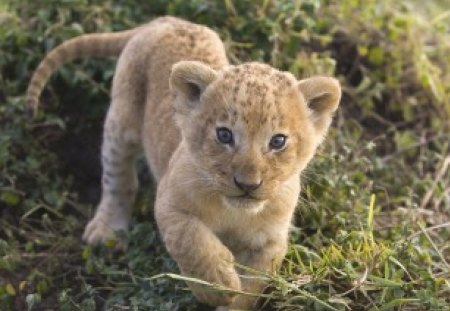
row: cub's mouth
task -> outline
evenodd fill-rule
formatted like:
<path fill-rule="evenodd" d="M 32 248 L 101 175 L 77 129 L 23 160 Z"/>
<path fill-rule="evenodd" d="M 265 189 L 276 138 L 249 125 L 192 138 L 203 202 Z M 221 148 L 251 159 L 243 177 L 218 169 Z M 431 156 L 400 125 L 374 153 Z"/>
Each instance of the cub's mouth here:
<path fill-rule="evenodd" d="M 241 195 L 232 196 L 228 196 L 231 198 L 238 199 L 242 199 L 246 200 L 244 199 L 253 200 L 261 200 L 253 196 L 249 193 L 245 193 Z"/>
<path fill-rule="evenodd" d="M 255 197 L 250 194 L 246 193 L 245 194 L 234 196 L 224 196 L 223 199 L 224 202 L 227 207 L 235 209 L 237 208 L 249 210 L 255 210 L 255 213 L 259 211 L 263 208 L 266 201 L 266 200 Z"/>

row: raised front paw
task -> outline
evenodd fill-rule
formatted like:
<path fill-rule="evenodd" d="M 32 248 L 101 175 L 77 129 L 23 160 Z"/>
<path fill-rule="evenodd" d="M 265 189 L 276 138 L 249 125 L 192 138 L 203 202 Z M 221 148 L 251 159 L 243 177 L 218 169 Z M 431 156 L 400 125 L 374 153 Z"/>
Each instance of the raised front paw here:
<path fill-rule="evenodd" d="M 89 222 L 85 229 L 83 236 L 83 240 L 89 244 L 93 245 L 103 243 L 110 240 L 116 243 L 114 248 L 119 249 L 125 249 L 127 244 L 126 239 L 117 235 L 116 233 L 121 231 L 125 233 L 128 229 L 128 217 L 120 217 L 120 213 L 114 213 L 114 210 L 110 210 L 104 211 L 100 206 L 96 214 L 93 219 Z"/>
<path fill-rule="evenodd" d="M 223 309 L 226 310 L 232 311 L 236 310 L 243 311 L 253 310 L 257 310 L 257 298 L 253 296 L 238 295 L 234 300 L 228 307 L 228 309 Z"/>
<path fill-rule="evenodd" d="M 233 301 L 236 295 L 237 294 L 224 292 L 219 288 L 212 287 L 195 284 L 189 284 L 189 285 L 193 293 L 197 298 L 201 302 L 213 306 L 223 306 L 230 305 Z M 226 288 L 234 290 L 240 290 L 240 282 L 239 278 L 237 274 L 233 275 L 229 275 L 226 280 L 224 279 L 220 282 L 209 282 L 212 284 L 219 284 L 222 288 Z"/>
<path fill-rule="evenodd" d="M 225 262 L 221 261 L 214 265 L 206 265 L 202 267 L 209 266 L 199 273 L 199 274 L 203 275 L 199 278 L 206 281 L 214 285 L 211 287 L 193 283 L 189 283 L 190 288 L 199 301 L 212 306 L 225 306 L 231 304 L 236 294 L 228 292 L 221 291 L 221 289 L 241 290 L 241 284 L 240 279 L 233 266 L 233 262 Z"/>

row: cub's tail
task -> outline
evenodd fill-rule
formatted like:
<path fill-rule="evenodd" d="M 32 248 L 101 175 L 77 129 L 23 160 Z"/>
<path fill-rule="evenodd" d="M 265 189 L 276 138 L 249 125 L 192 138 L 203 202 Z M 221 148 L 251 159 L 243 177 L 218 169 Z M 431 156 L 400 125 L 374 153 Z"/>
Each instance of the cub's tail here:
<path fill-rule="evenodd" d="M 138 32 L 141 27 L 121 32 L 109 33 L 86 34 L 67 40 L 48 53 L 38 66 L 34 73 L 28 86 L 26 98 L 28 108 L 33 111 L 34 116 L 38 108 L 40 95 L 51 74 L 61 65 L 77 58 L 88 57 L 99 57 L 118 56 L 121 52 L 131 37 Z"/>

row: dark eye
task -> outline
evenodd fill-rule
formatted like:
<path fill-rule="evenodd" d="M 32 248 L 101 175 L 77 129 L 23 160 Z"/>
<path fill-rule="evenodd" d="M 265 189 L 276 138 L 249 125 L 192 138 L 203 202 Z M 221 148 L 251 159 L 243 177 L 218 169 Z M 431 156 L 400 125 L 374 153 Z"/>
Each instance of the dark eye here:
<path fill-rule="evenodd" d="M 271 139 L 269 145 L 270 148 L 274 150 L 279 150 L 283 148 L 285 146 L 287 138 L 285 135 L 281 134 L 275 134 Z"/>
<path fill-rule="evenodd" d="M 232 132 L 228 128 L 222 127 L 216 129 L 216 134 L 218 141 L 224 144 L 232 144 L 233 142 L 233 136 Z"/>

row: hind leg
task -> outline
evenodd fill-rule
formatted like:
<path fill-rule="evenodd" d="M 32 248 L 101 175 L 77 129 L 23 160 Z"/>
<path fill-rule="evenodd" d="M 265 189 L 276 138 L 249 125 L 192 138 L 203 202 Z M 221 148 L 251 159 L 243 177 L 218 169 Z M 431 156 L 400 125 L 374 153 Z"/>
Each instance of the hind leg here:
<path fill-rule="evenodd" d="M 123 230 L 127 232 L 132 207 L 138 187 L 137 175 L 135 165 L 135 159 L 139 150 L 139 131 L 136 127 L 136 121 L 133 125 L 126 121 L 126 118 L 121 117 L 124 111 L 119 112 L 118 105 L 113 103 L 107 116 L 105 123 L 101 157 L 103 170 L 102 177 L 102 195 L 101 200 L 94 217 L 85 228 L 83 239 L 90 244 L 94 244 L 103 242 L 109 239 L 115 239 L 115 232 Z M 118 248 L 124 248 L 126 244 L 125 241 L 118 239 L 119 244 Z"/>
<path fill-rule="evenodd" d="M 124 49 L 118 61 L 112 87 L 112 102 L 105 121 L 102 151 L 102 197 L 94 217 L 85 228 L 83 239 L 91 244 L 99 243 L 114 237 L 115 231 L 128 229 L 129 220 L 138 185 L 135 164 L 135 159 L 141 148 L 141 133 L 143 121 L 143 111 L 145 106 L 146 90 L 146 61 L 147 54 L 139 52 L 142 48 L 138 40 L 135 44 L 129 43 Z M 118 246 L 126 246 L 123 244 Z"/>

